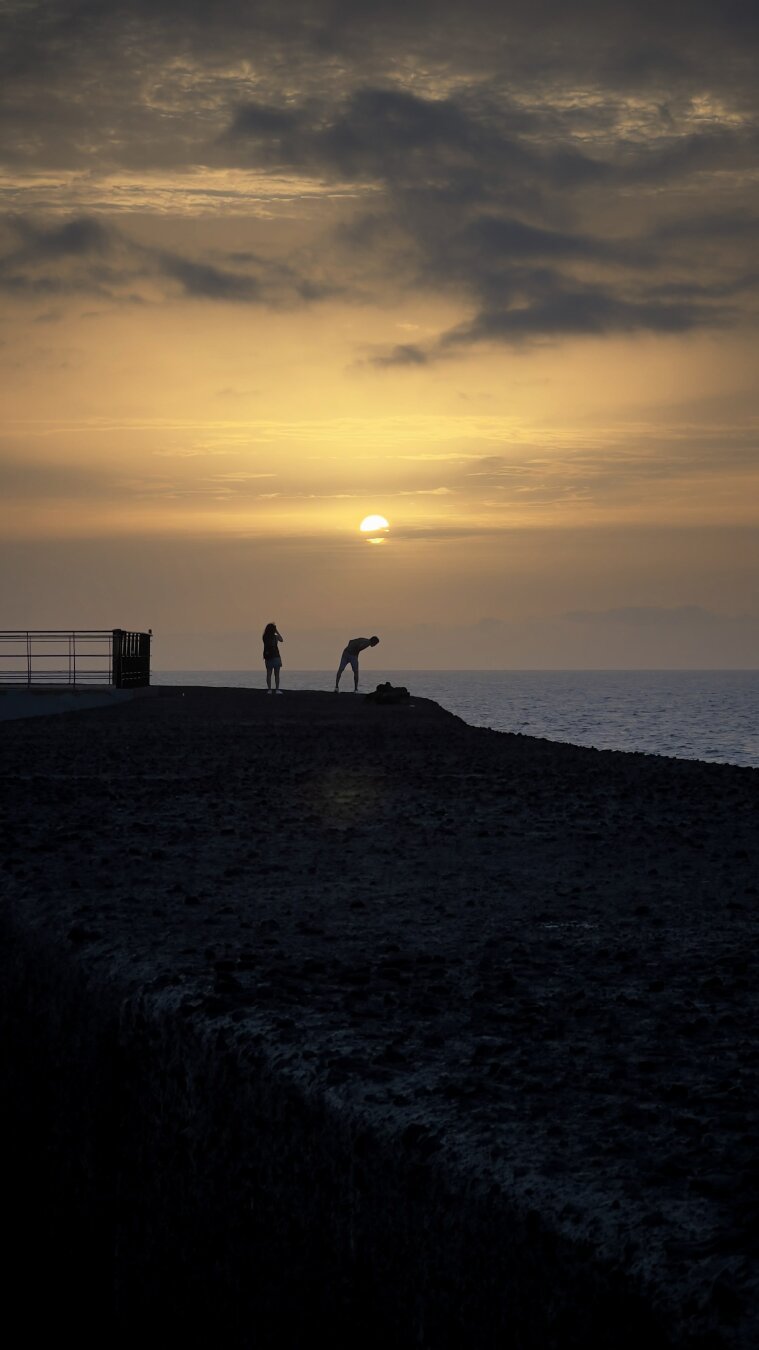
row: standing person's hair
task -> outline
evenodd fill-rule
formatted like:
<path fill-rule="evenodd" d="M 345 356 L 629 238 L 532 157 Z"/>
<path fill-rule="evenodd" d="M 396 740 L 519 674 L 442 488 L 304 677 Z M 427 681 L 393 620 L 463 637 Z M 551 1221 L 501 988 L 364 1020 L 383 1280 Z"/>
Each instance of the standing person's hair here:
<path fill-rule="evenodd" d="M 276 623 L 268 623 L 265 628 L 262 635 L 262 641 L 266 642 L 268 638 L 272 637 L 277 632 Z"/>

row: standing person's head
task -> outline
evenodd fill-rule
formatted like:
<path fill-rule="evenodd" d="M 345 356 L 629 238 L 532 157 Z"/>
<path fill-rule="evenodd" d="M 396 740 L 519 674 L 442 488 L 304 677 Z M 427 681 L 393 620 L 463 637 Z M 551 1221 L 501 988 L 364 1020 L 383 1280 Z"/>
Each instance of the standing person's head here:
<path fill-rule="evenodd" d="M 262 637 L 265 642 L 269 638 L 274 636 L 277 631 L 277 627 L 275 623 L 268 623 L 265 628 Z"/>
<path fill-rule="evenodd" d="M 380 640 L 378 636 L 374 635 L 370 638 L 370 646 L 377 646 Z"/>

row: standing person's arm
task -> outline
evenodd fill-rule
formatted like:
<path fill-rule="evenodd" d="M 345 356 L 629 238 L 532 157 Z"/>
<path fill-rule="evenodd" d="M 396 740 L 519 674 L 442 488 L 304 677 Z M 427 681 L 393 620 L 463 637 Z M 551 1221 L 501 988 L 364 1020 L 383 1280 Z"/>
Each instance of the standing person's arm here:
<path fill-rule="evenodd" d="M 277 631 L 275 634 L 276 639 L 280 642 L 283 642 L 284 640 L 281 634 Z"/>

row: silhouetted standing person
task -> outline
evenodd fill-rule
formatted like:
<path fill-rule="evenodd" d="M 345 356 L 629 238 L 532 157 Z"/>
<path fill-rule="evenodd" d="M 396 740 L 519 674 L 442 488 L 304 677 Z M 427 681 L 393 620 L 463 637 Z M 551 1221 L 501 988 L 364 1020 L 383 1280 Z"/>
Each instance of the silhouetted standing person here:
<path fill-rule="evenodd" d="M 354 692 L 358 690 L 359 676 L 359 654 L 367 648 L 376 646 L 379 642 L 379 638 L 375 635 L 369 638 L 359 637 L 350 640 L 343 651 L 336 677 L 335 692 L 338 692 L 340 679 L 343 672 L 348 664 L 352 667 L 354 678 Z"/>
<path fill-rule="evenodd" d="M 279 650 L 279 643 L 284 640 L 278 631 L 275 623 L 268 623 L 262 635 L 263 645 L 263 656 L 266 668 L 267 692 L 281 693 L 280 686 L 280 673 L 282 662 Z M 276 687 L 273 692 L 271 686 L 272 674 L 274 674 Z"/>

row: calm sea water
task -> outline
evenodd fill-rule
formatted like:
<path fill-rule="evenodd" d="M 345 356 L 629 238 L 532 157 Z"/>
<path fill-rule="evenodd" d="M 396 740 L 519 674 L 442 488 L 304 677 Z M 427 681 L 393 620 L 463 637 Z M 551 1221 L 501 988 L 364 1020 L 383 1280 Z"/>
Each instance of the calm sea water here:
<path fill-rule="evenodd" d="M 759 767 L 759 671 L 387 671 L 362 669 L 362 691 L 367 692 L 383 680 L 407 686 L 412 694 L 432 698 L 470 724 L 587 746 L 649 753 Z M 262 688 L 266 679 L 260 671 L 175 671 L 153 673 L 153 684 L 194 684 Z M 282 674 L 282 689 L 332 689 L 335 673 L 284 670 Z M 351 683 L 349 670 L 342 678 L 347 697 Z"/>

